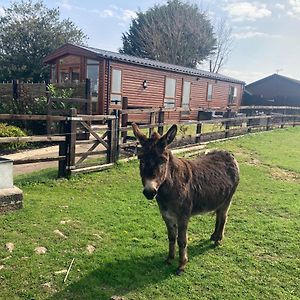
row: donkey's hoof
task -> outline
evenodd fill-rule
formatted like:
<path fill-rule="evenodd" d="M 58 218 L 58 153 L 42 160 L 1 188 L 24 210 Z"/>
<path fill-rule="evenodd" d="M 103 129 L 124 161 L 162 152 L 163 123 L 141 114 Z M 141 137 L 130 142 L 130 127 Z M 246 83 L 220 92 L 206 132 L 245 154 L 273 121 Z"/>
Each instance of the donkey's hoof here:
<path fill-rule="evenodd" d="M 221 240 L 215 240 L 214 242 L 214 246 L 217 247 L 222 245 Z"/>
<path fill-rule="evenodd" d="M 216 241 L 217 239 L 217 235 L 216 234 L 212 234 L 210 238 L 211 241 Z"/>
<path fill-rule="evenodd" d="M 176 275 L 179 276 L 183 275 L 184 271 L 184 269 L 178 268 L 176 271 Z"/>
<path fill-rule="evenodd" d="M 165 261 L 165 262 L 167 265 L 171 265 L 174 259 L 175 258 L 170 258 L 168 257 Z"/>

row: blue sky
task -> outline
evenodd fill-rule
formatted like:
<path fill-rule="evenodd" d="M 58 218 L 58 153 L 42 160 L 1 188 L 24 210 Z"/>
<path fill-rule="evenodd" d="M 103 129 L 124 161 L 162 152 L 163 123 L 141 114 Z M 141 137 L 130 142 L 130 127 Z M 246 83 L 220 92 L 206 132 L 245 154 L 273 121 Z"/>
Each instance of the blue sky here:
<path fill-rule="evenodd" d="M 240 79 L 249 83 L 274 73 L 278 71 L 282 75 L 289 76 L 300 80 L 300 0 L 272 0 L 253 1 L 231 0 L 205 0 L 199 1 L 191 0 L 190 3 L 197 3 L 202 9 L 206 10 L 212 19 L 226 18 L 233 30 L 234 42 L 233 50 L 230 57 L 220 73 Z M 90 46 L 114 51 L 118 51 L 122 44 L 121 39 L 122 33 L 128 30 L 131 19 L 135 16 L 135 12 L 139 9 L 143 11 L 161 1 L 153 0 L 133 0 L 129 1 L 115 0 L 85 0 L 68 0 L 56 1 L 44 0 L 49 7 L 60 7 L 62 18 L 70 18 L 78 27 L 82 28 L 89 38 L 88 42 Z M 2 7 L 9 6 L 10 0 L 0 0 L 0 14 L 4 12 Z"/>

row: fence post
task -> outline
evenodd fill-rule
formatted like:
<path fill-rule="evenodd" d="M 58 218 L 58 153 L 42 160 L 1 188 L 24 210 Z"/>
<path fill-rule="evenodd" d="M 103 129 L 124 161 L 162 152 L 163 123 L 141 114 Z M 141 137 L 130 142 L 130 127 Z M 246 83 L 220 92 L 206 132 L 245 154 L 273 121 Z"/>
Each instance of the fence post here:
<path fill-rule="evenodd" d="M 164 124 L 164 112 L 161 107 L 158 114 L 158 124 L 159 122 L 158 129 L 158 133 L 161 135 L 163 135 L 164 127 L 163 122 Z"/>
<path fill-rule="evenodd" d="M 49 89 L 48 82 L 45 82 L 46 87 L 46 91 L 47 107 L 47 114 L 48 116 L 52 115 L 51 110 L 51 104 L 52 106 L 51 99 L 51 95 Z M 51 120 L 49 117 L 47 120 L 47 126 L 46 124 L 47 130 L 47 134 L 50 135 L 51 133 Z M 61 125 L 62 124 L 58 125 L 61 126 Z"/>
<path fill-rule="evenodd" d="M 251 115 L 249 119 L 248 117 L 247 124 L 247 132 L 250 133 L 251 133 L 252 119 L 250 119 L 251 117 Z"/>
<path fill-rule="evenodd" d="M 294 116 L 293 119 L 293 123 L 292 127 L 295 127 L 296 123 L 296 116 Z"/>
<path fill-rule="evenodd" d="M 71 107 L 69 116 L 67 117 L 66 132 L 66 148 L 67 146 L 66 153 L 66 174 L 68 177 L 71 173 L 71 169 L 75 167 L 75 157 L 76 137 L 77 119 L 76 121 L 77 114 L 77 110 L 76 108 L 72 108 Z"/>
<path fill-rule="evenodd" d="M 13 87 L 13 98 L 14 100 L 18 100 L 19 95 L 18 90 L 18 80 L 13 79 L 15 80 L 12 81 Z"/>
<path fill-rule="evenodd" d="M 270 129 L 270 122 L 271 118 L 268 117 L 267 120 L 266 127 L 266 131 L 269 131 Z"/>
<path fill-rule="evenodd" d="M 65 135 L 65 141 L 61 142 L 59 142 L 59 156 L 65 156 L 65 159 L 63 160 L 59 160 L 58 165 L 58 176 L 59 178 L 68 176 L 67 175 L 67 134 L 67 122 L 65 121 L 60 121 L 59 124 L 59 133 L 63 135 Z"/>
<path fill-rule="evenodd" d="M 283 114 L 281 118 L 281 123 L 280 128 L 284 128 L 284 122 L 285 118 Z"/>
<path fill-rule="evenodd" d="M 127 127 L 128 123 L 128 113 L 124 114 L 122 112 L 121 117 L 121 127 Z M 122 110 L 124 110 L 128 109 L 128 97 L 123 97 L 122 100 Z M 122 139 L 122 143 L 126 143 L 127 139 L 127 129 L 126 131 L 122 131 L 121 134 Z"/>
<path fill-rule="evenodd" d="M 155 120 L 156 116 L 155 112 L 151 112 L 150 115 L 150 119 L 149 121 L 151 126 L 155 125 Z M 150 127 L 149 130 L 149 138 L 150 138 L 154 131 L 154 127 Z"/>
<path fill-rule="evenodd" d="M 228 138 L 229 137 L 230 121 L 228 120 L 226 121 L 225 122 L 225 138 Z M 227 111 L 225 113 L 225 118 L 230 118 L 231 116 L 231 109 L 229 108 L 227 108 Z"/>
<path fill-rule="evenodd" d="M 196 137 L 195 141 L 196 143 L 200 143 L 201 141 L 201 135 L 202 127 L 202 123 L 199 123 L 197 124 L 196 129 Z M 201 111 L 198 111 L 197 118 L 198 123 L 201 120 Z"/>
<path fill-rule="evenodd" d="M 107 163 L 113 163 L 117 161 L 119 156 L 119 112 L 118 110 L 114 110 L 114 114 L 113 112 L 115 118 L 113 119 L 108 120 L 108 125 L 109 129 L 108 136 L 108 143 L 109 147 L 107 153 Z"/>

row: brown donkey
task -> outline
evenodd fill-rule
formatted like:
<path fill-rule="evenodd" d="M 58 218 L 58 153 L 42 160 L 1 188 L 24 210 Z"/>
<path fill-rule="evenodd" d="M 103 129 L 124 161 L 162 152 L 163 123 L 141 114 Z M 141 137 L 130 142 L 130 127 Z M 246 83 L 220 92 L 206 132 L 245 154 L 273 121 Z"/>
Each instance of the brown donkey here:
<path fill-rule="evenodd" d="M 217 245 L 220 244 L 224 234 L 224 228 L 232 197 L 236 189 L 239 182 L 239 168 L 237 162 L 232 155 L 225 151 L 213 151 L 195 160 L 186 160 L 175 157 L 167 147 L 175 138 L 177 131 L 177 126 L 174 124 L 162 138 L 158 133 L 154 132 L 149 139 L 141 132 L 136 124 L 132 125 L 134 134 L 142 146 L 139 150 L 138 157 L 140 161 L 140 173 L 144 188 L 143 193 L 147 199 L 152 200 L 155 196 L 167 228 L 169 243 L 169 253 L 166 261 L 169 263 L 175 258 L 175 244 L 177 239 L 179 250 L 179 267 L 176 274 L 183 272 L 188 260 L 187 251 L 187 229 L 189 220 L 192 215 L 213 211 L 216 211 L 216 220 L 215 229 L 210 239 Z"/>

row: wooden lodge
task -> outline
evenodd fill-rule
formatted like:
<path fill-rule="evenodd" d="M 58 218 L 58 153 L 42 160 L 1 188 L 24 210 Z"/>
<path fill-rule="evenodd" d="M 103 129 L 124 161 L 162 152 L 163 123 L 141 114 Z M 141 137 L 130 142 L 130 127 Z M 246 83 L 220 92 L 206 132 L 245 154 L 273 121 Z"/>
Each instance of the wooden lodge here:
<path fill-rule="evenodd" d="M 151 108 L 156 107 L 192 109 L 215 110 L 225 111 L 228 106 L 235 111 L 239 108 L 244 90 L 244 82 L 222 75 L 201 70 L 174 65 L 99 49 L 71 44 L 65 44 L 46 57 L 43 62 L 51 65 L 51 82 L 64 83 L 75 83 L 82 82 L 88 77 L 91 81 L 91 90 L 93 106 L 93 114 L 107 114 L 113 109 L 122 107 L 122 97 L 128 97 L 128 108 Z M 168 114 L 167 118 L 174 120 L 185 119 L 195 119 L 197 112 L 174 112 Z"/>

